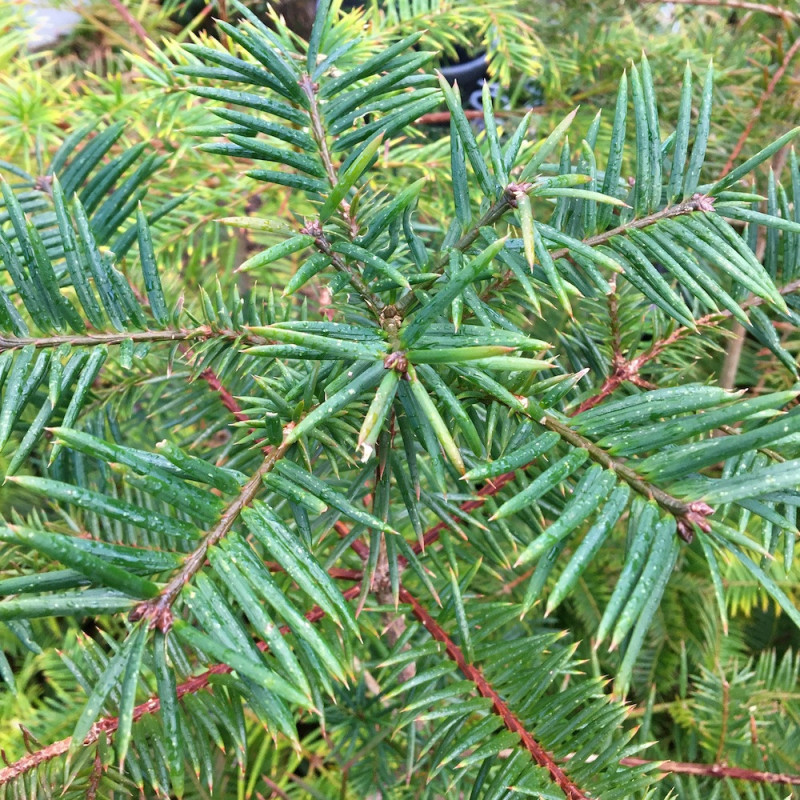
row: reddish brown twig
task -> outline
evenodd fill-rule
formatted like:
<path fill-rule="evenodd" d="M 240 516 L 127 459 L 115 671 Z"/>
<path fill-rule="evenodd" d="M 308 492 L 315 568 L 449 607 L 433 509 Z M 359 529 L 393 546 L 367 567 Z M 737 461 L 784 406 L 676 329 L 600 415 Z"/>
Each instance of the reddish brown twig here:
<path fill-rule="evenodd" d="M 108 0 L 111 4 L 125 21 L 140 40 L 147 46 L 152 39 L 141 24 L 123 4 L 120 0 Z"/>
<path fill-rule="evenodd" d="M 243 410 L 233 394 L 223 385 L 215 372 L 210 368 L 206 368 L 201 371 L 197 377 L 205 382 L 211 390 L 217 393 L 223 406 L 232 414 L 237 421 L 247 424 L 250 420 Z M 178 347 L 182 355 L 191 358 L 191 353 L 189 348 L 182 344 Z M 263 454 L 268 455 L 270 447 L 265 445 L 261 447 Z M 260 444 L 264 441 L 263 437 L 255 439 L 255 444 Z M 255 428 L 249 428 L 251 435 L 255 432 Z"/>
<path fill-rule="evenodd" d="M 249 422 L 238 402 L 222 383 L 214 371 L 210 368 L 205 368 L 199 373 L 198 378 L 206 382 L 209 387 L 218 394 L 224 407 L 240 422 Z M 185 341 L 179 341 L 178 352 L 188 360 L 192 360 L 192 351 L 190 345 Z M 149 299 L 135 285 L 131 284 L 131 288 L 138 301 L 144 306 L 149 307 Z"/>
<path fill-rule="evenodd" d="M 687 774 L 711 778 L 741 780 L 760 783 L 791 785 L 800 785 L 800 775 L 752 770 L 744 768 L 726 766 L 718 764 L 706 764 L 689 762 L 663 761 L 656 761 L 632 757 L 626 757 L 619 762 L 624 766 L 634 767 L 656 763 L 659 771 L 666 774 L 671 773 Z"/>
<path fill-rule="evenodd" d="M 283 442 L 275 448 L 268 448 L 267 456 L 254 474 L 224 511 L 216 525 L 207 532 L 194 550 L 186 556 L 180 568 L 172 576 L 156 596 L 138 604 L 130 614 L 130 620 L 148 619 L 151 627 L 157 627 L 165 633 L 170 629 L 173 621 L 171 607 L 184 587 L 205 564 L 207 551 L 228 534 L 244 509 L 252 503 L 261 487 L 263 478 L 269 473 L 291 446 L 285 437 Z"/>
<path fill-rule="evenodd" d="M 786 52 L 782 62 L 776 70 L 767 86 L 761 95 L 756 106 L 750 114 L 747 124 L 744 129 L 730 155 L 721 173 L 720 177 L 727 175 L 738 158 L 764 108 L 766 101 L 771 97 L 794 57 L 800 49 L 800 38 L 798 38 Z M 795 19 L 800 19 L 800 15 L 794 15 Z"/>
<path fill-rule="evenodd" d="M 198 377 L 206 382 L 209 387 L 218 394 L 223 405 L 239 422 L 247 423 L 250 420 L 244 412 L 236 399 L 221 382 L 219 378 L 212 369 L 206 368 L 200 372 Z"/>
<path fill-rule="evenodd" d="M 573 416 L 590 409 L 604 401 L 609 396 L 623 383 L 627 381 L 646 388 L 653 388 L 650 384 L 639 376 L 639 371 L 644 364 L 653 359 L 667 346 L 681 338 L 685 329 L 676 329 L 676 333 L 681 330 L 681 336 L 668 337 L 658 343 L 659 347 L 653 347 L 645 353 L 631 360 L 626 359 L 616 354 L 612 363 L 613 372 L 604 381 L 597 393 L 584 400 L 569 416 Z"/>
<path fill-rule="evenodd" d="M 485 678 L 479 668 L 468 663 L 462 651 L 434 619 L 406 589 L 400 588 L 400 600 L 410 605 L 413 613 L 431 635 L 435 639 L 444 645 L 448 655 L 458 666 L 463 675 L 474 683 L 481 696 L 492 700 L 494 712 L 500 716 L 507 729 L 519 735 L 521 744 L 527 749 L 535 762 L 547 770 L 551 778 L 564 793 L 568 800 L 588 800 L 587 795 L 571 780 L 549 752 L 540 745 Z"/>
<path fill-rule="evenodd" d="M 34 768 L 68 752 L 72 744 L 72 739 L 68 737 L 23 757 L 0 771 L 0 787 Z M 225 664 L 214 664 L 204 672 L 191 678 L 177 686 L 177 698 L 209 688 L 212 676 L 230 673 L 233 669 Z M 119 723 L 118 717 L 110 716 L 101 719 L 93 725 L 82 745 L 87 746 L 95 743 L 101 735 L 110 734 L 117 730 Z M 157 696 L 153 696 L 133 710 L 134 722 L 149 714 L 156 713 L 160 708 L 160 702 Z M 325 612 L 316 605 L 305 616 L 309 622 L 317 622 L 325 616 Z M 357 585 L 343 592 L 343 597 L 348 600 L 358 596 L 361 587 Z M 269 648 L 265 642 L 259 642 L 258 646 L 263 652 Z M 290 631 L 285 625 L 280 631 L 285 635 Z"/>
<path fill-rule="evenodd" d="M 98 746 L 94 759 L 92 772 L 90 777 L 89 784 L 86 795 L 86 800 L 96 800 L 100 781 L 104 770 L 100 749 Z"/>
<path fill-rule="evenodd" d="M 543 105 L 526 108 L 524 107 L 511 110 L 498 109 L 494 111 L 495 118 L 514 117 L 521 118 L 524 113 L 528 111 L 534 111 L 540 114 L 545 114 L 553 109 Z M 451 119 L 451 115 L 449 111 L 439 111 L 427 113 L 423 115 L 417 120 L 415 124 L 423 124 L 436 125 L 449 124 Z M 474 109 L 465 109 L 464 113 L 468 120 L 482 120 L 484 116 L 482 111 Z"/>
<path fill-rule="evenodd" d="M 800 22 L 800 14 L 776 6 L 744 0 L 674 0 L 675 4 L 686 5 L 696 5 L 716 7 L 722 10 L 742 10 L 759 12 L 782 19 L 786 21 Z M 647 4 L 660 4 L 661 0 L 641 0 Z"/>
<path fill-rule="evenodd" d="M 462 503 L 458 508 L 462 511 L 468 512 L 479 508 L 491 497 L 498 493 L 509 481 L 513 479 L 516 473 L 512 471 L 505 473 L 490 480 L 477 492 L 476 498 Z M 448 528 L 448 524 L 442 521 L 436 524 L 424 533 L 420 542 L 416 542 L 411 546 L 415 553 L 419 554 L 423 549 L 438 540 L 440 533 Z M 401 556 L 400 561 L 402 566 L 408 565 L 406 559 Z"/>
<path fill-rule="evenodd" d="M 683 326 L 676 329 L 666 337 L 656 342 L 644 353 L 629 361 L 625 361 L 619 368 L 615 367 L 614 371 L 604 382 L 596 394 L 584 400 L 572 414 L 574 415 L 594 407 L 607 398 L 626 380 L 641 384 L 638 371 L 648 362 L 659 356 L 663 350 L 695 331 L 687 326 Z M 707 315 L 695 321 L 696 327 L 714 327 L 732 316 L 728 309 Z M 800 280 L 795 280 L 778 289 L 781 295 L 789 295 L 800 289 Z M 760 297 L 752 296 L 741 304 L 742 309 L 763 305 L 766 301 Z"/>
<path fill-rule="evenodd" d="M 423 115 L 415 122 L 417 124 L 440 125 L 450 123 L 451 115 L 449 111 L 440 111 L 438 112 L 431 112 Z M 471 109 L 467 109 L 463 111 L 467 119 L 482 119 L 483 115 L 481 111 Z"/>

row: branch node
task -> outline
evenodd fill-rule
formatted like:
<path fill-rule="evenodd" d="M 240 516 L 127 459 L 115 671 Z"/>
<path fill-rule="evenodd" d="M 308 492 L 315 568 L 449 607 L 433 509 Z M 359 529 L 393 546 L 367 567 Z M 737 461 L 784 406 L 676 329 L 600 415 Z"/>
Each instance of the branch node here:
<path fill-rule="evenodd" d="M 687 504 L 686 511 L 682 516 L 676 518 L 678 532 L 681 538 L 688 543 L 692 543 L 694 536 L 693 526 L 697 526 L 701 530 L 705 532 L 710 532 L 711 528 L 710 524 L 706 518 L 714 513 L 714 509 L 706 503 L 702 501 L 694 501 Z"/>

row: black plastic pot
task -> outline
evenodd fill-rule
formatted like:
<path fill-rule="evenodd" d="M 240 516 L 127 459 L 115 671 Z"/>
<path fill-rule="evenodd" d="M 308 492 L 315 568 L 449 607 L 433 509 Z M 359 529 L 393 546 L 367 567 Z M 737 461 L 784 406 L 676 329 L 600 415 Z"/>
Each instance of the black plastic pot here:
<path fill-rule="evenodd" d="M 485 52 L 471 58 L 466 56 L 457 62 L 443 64 L 440 68 L 441 73 L 451 85 L 457 83 L 462 98 L 462 102 L 466 104 L 470 97 L 476 92 L 480 92 L 483 83 L 487 76 L 488 61 Z"/>
<path fill-rule="evenodd" d="M 480 89 L 481 85 L 487 74 L 487 60 L 485 52 L 469 53 L 460 48 L 456 48 L 456 59 L 451 61 L 445 61 L 439 68 L 446 79 L 452 86 L 457 81 L 463 102 L 466 103 L 471 94 Z M 342 9 L 347 10 L 365 6 L 363 0 L 343 0 Z"/>

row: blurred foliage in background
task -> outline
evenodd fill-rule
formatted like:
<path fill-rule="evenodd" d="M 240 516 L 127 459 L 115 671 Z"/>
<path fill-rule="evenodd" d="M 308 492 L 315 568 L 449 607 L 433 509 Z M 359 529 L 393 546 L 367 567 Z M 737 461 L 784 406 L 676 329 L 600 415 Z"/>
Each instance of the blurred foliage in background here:
<path fill-rule="evenodd" d="M 761 100 L 797 35 L 797 18 L 727 8 L 646 2 L 564 2 L 425 0 L 417 6 L 428 11 L 402 12 L 408 3 L 369 1 L 364 8 L 350 4 L 379 42 L 426 26 L 428 47 L 438 47 L 445 61 L 460 53 L 490 52 L 490 71 L 509 100 L 508 116 L 520 118 L 530 100 L 531 77 L 539 81 L 532 130 L 550 131 L 566 113 L 580 103 L 578 122 L 585 131 L 598 110 L 613 105 L 619 74 L 645 51 L 652 65 L 664 121 L 676 120 L 684 65 L 688 61 L 699 80 L 710 58 L 715 67 L 714 108 L 707 158 L 711 171 L 723 168 L 748 123 L 755 118 L 739 157 L 746 158 L 797 120 L 800 86 L 796 63 L 789 66 L 775 90 Z M 155 173 L 146 204 L 191 188 L 182 210 L 188 225 L 159 238 L 160 253 L 175 269 L 167 274 L 204 282 L 233 264 L 237 250 L 244 245 L 215 224 L 221 198 L 240 209 L 269 203 L 268 214 L 286 212 L 285 198 L 239 179 L 240 169 L 221 170 L 193 151 L 193 140 L 182 133 L 214 120 L 201 101 L 181 91 L 188 81 L 172 73 L 172 63 L 186 61 L 177 44 L 216 36 L 213 18 L 229 16 L 225 3 L 186 0 L 62 3 L 79 11 L 84 21 L 50 50 L 26 53 L 24 2 L 4 0 L 0 49 L 0 155 L 35 175 L 63 138 L 87 120 L 126 123 L 115 152 L 143 141 L 155 146 L 167 163 Z M 446 136 L 424 148 L 408 152 L 399 181 L 407 181 L 412 170 L 431 175 L 449 159 Z M 291 0 L 279 8 L 301 31 L 308 26 L 311 2 Z M 601 123 L 597 142 L 606 147 L 613 121 L 607 112 Z M 266 14 L 266 3 L 250 2 L 253 9 Z"/>

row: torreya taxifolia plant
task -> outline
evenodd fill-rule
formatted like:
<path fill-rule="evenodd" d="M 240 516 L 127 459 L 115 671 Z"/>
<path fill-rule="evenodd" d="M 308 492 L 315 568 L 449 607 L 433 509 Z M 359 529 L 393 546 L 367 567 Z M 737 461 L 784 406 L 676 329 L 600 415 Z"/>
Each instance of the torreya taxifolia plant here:
<path fill-rule="evenodd" d="M 164 292 L 154 244 L 160 218 L 180 215 L 179 196 L 145 210 L 142 190 L 156 166 L 144 147 L 113 153 L 120 128 L 80 128 L 67 138 L 40 176 L 5 163 L 0 257 L 7 273 L 0 301 L 0 441 L 4 448 L 2 551 L 0 674 L 11 693 L 31 678 L 32 657 L 58 686 L 67 670 L 86 696 L 65 692 L 42 701 L 59 723 L 25 736 L 27 750 L 0 770 L 3 797 L 380 797 L 481 798 L 786 797 L 798 778 L 797 658 L 790 647 L 747 662 L 742 631 L 728 620 L 766 598 L 788 641 L 797 643 L 798 388 L 790 333 L 800 321 L 800 167 L 792 150 L 786 187 L 770 176 L 763 196 L 742 181 L 794 138 L 794 129 L 721 177 L 703 169 L 712 116 L 713 68 L 686 68 L 675 131 L 664 137 L 650 66 L 645 58 L 621 77 L 608 148 L 598 147 L 599 115 L 586 132 L 575 130 L 574 111 L 547 134 L 530 136 L 528 116 L 509 128 L 495 116 L 487 86 L 480 132 L 468 122 L 456 90 L 429 72 L 423 32 L 401 37 L 377 52 L 358 38 L 336 2 L 322 0 L 307 44 L 274 18 L 271 28 L 237 2 L 240 24 L 216 23 L 229 44 L 186 44 L 180 73 L 223 122 L 191 131 L 220 172 L 245 159 L 250 180 L 289 189 L 290 214 L 280 220 L 225 206 L 226 225 L 269 237 L 270 244 L 239 264 L 245 277 L 270 285 L 278 262 L 296 266 L 288 282 L 267 293 L 245 282 Z M 780 391 L 729 392 L 714 381 L 719 340 L 731 321 L 774 357 Z M 394 148 L 425 147 L 408 127 L 440 107 L 450 113 L 449 178 L 433 187 L 423 178 L 396 190 Z M 41 647 L 62 625 L 70 636 L 59 657 Z M 707 639 L 719 641 L 715 663 L 697 657 Z M 670 699 L 671 726 L 655 697 Z"/>

